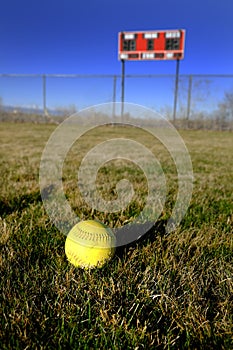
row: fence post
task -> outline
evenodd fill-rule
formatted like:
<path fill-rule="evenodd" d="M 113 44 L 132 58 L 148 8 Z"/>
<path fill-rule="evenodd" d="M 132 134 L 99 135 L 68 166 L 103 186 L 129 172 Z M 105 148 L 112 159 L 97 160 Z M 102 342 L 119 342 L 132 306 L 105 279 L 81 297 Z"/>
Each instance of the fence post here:
<path fill-rule="evenodd" d="M 116 75 L 114 75 L 113 80 L 113 108 L 112 113 L 113 123 L 115 119 L 115 110 L 116 94 L 116 83 L 117 79 Z"/>
<path fill-rule="evenodd" d="M 189 120 L 190 116 L 191 106 L 191 102 L 192 86 L 192 75 L 189 76 L 188 92 L 187 108 L 187 112 L 186 119 Z"/>
<path fill-rule="evenodd" d="M 48 116 L 48 113 L 46 105 L 46 76 L 45 73 L 42 77 L 43 85 L 43 108 L 44 116 Z"/>

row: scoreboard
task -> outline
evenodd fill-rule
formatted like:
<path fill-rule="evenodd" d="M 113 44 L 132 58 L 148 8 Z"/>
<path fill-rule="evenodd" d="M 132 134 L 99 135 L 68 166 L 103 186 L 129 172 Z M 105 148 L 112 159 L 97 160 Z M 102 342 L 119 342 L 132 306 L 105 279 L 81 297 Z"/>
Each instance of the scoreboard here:
<path fill-rule="evenodd" d="M 170 30 L 156 31 L 134 32 L 120 32 L 118 35 L 118 60 L 123 60 L 180 60 L 184 58 L 184 52 L 185 30 Z"/>

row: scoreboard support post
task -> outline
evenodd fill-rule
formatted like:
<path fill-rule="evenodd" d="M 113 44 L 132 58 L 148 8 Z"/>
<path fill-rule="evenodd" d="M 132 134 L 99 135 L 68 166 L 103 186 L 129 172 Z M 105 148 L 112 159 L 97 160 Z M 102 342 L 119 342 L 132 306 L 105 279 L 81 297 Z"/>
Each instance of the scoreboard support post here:
<path fill-rule="evenodd" d="M 181 60 L 177 59 L 176 64 L 176 71 L 175 84 L 174 101 L 173 116 L 173 120 L 175 123 L 176 117 L 177 104 L 178 94 L 179 77 L 179 69 L 180 61 Z"/>
<path fill-rule="evenodd" d="M 123 124 L 124 114 L 124 101 L 125 85 L 125 60 L 121 60 L 122 64 L 122 68 L 121 83 L 121 93 L 122 91 L 121 96 L 121 121 Z"/>
<path fill-rule="evenodd" d="M 115 120 L 115 110 L 116 94 L 116 85 L 117 79 L 116 75 L 114 75 L 113 80 L 113 106 L 112 113 L 113 123 Z"/>

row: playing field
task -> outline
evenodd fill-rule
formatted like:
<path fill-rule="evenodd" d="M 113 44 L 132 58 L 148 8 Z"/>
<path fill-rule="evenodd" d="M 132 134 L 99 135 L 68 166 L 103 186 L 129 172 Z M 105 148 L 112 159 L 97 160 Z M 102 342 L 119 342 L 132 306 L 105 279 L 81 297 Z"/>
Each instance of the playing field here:
<path fill-rule="evenodd" d="M 67 261 L 64 249 L 65 237 L 50 221 L 41 198 L 39 182 L 39 170 L 42 151 L 56 126 L 24 123 L 0 123 L 0 130 L 0 245 L 1 249 L 0 262 L 1 279 L 0 286 L 0 349 L 205 349 L 233 349 L 233 151 L 233 133 L 198 130 L 185 130 L 180 133 L 185 142 L 192 160 L 194 175 L 194 185 L 191 203 L 179 227 L 169 234 L 165 232 L 165 226 L 171 214 L 178 189 L 176 167 L 167 150 L 150 135 L 130 128 L 124 128 L 120 131 L 123 137 L 132 138 L 142 143 L 155 154 L 161 164 L 167 183 L 166 201 L 162 211 L 151 232 L 137 243 L 118 249 L 114 258 L 101 269 L 89 271 L 74 268 Z M 98 171 L 97 182 L 99 192 L 107 201 L 116 198 L 115 187 L 120 178 L 126 178 L 132 183 L 135 193 L 132 203 L 119 213 L 101 213 L 91 209 L 81 196 L 77 188 L 77 169 L 86 153 L 98 143 L 117 136 L 118 131 L 113 127 L 94 130 L 72 147 L 67 155 L 62 178 L 66 197 L 76 214 L 82 219 L 98 219 L 113 228 L 121 227 L 139 214 L 145 203 L 148 190 L 145 176 L 141 170 L 129 161 L 108 162 Z"/>

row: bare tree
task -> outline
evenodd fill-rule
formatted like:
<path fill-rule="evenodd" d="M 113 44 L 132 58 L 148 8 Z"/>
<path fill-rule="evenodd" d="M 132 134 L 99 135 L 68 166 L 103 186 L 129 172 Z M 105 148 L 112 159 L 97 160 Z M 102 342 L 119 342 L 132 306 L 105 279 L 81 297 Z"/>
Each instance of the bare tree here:
<path fill-rule="evenodd" d="M 216 113 L 216 117 L 215 119 L 217 124 L 220 129 L 232 129 L 233 119 L 233 92 L 225 92 L 224 97 L 222 102 L 218 104 L 218 109 Z"/>
<path fill-rule="evenodd" d="M 195 120 L 199 115 L 200 110 L 203 114 L 202 108 L 202 104 L 206 101 L 210 94 L 211 88 L 211 80 L 204 78 L 198 78 L 191 76 L 181 76 L 179 82 L 179 112 L 180 118 L 187 119 L 196 116 Z"/>
<path fill-rule="evenodd" d="M 68 105 L 70 106 L 60 106 L 56 108 L 57 115 L 58 114 L 64 116 L 69 116 L 77 112 L 76 106 L 73 104 Z"/>

